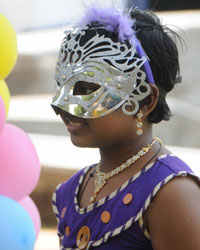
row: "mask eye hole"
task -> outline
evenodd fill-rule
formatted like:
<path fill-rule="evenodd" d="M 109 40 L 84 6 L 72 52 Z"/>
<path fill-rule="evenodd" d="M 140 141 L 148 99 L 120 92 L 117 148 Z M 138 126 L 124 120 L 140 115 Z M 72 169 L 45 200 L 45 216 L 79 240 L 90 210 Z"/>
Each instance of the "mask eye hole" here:
<path fill-rule="evenodd" d="M 97 84 L 89 82 L 79 81 L 77 82 L 76 83 L 74 87 L 73 94 L 74 95 L 88 95 L 94 92 L 101 87 Z"/>

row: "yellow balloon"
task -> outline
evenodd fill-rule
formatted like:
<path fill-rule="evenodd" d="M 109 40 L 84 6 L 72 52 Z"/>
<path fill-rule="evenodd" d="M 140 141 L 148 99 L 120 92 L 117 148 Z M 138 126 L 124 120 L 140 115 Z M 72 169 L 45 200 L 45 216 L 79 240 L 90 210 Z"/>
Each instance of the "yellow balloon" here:
<path fill-rule="evenodd" d="M 8 114 L 10 99 L 10 92 L 8 87 L 5 81 L 3 80 L 1 80 L 0 83 L 0 95 L 2 98 L 3 99 L 6 110 L 6 117 Z"/>
<path fill-rule="evenodd" d="M 5 79 L 12 70 L 16 62 L 17 56 L 17 42 L 16 33 L 10 22 L 1 14 L 0 15 L 0 80 L 1 80 Z"/>

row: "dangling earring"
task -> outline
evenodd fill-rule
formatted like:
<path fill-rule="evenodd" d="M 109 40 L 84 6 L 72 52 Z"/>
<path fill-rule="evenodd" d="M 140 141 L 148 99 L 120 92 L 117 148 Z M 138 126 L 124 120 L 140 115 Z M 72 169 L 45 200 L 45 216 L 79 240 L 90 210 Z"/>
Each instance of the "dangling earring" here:
<path fill-rule="evenodd" d="M 142 127 L 143 124 L 141 119 L 143 116 L 143 114 L 141 110 L 140 110 L 138 114 L 137 115 L 137 119 L 136 124 L 137 128 L 136 131 L 137 135 L 142 135 L 143 132 Z"/>

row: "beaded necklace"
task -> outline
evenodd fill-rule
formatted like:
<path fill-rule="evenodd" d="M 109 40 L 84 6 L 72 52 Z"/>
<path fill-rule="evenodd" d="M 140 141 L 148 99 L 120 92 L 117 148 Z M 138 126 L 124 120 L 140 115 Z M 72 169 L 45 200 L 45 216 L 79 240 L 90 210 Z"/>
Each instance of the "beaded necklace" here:
<path fill-rule="evenodd" d="M 127 169 L 134 163 L 149 152 L 149 151 L 155 143 L 156 142 L 162 143 L 160 139 L 156 137 L 155 137 L 150 144 L 147 145 L 147 147 L 142 148 L 138 153 L 134 155 L 130 158 L 124 163 L 123 163 L 119 166 L 111 171 L 112 172 L 106 173 L 101 171 L 101 162 L 98 163 L 96 169 L 96 178 L 94 182 L 95 184 L 95 190 L 93 195 L 91 196 L 90 201 L 92 203 L 94 203 L 96 200 L 97 196 L 101 190 L 107 183 L 107 181 L 116 175 L 123 171 Z"/>

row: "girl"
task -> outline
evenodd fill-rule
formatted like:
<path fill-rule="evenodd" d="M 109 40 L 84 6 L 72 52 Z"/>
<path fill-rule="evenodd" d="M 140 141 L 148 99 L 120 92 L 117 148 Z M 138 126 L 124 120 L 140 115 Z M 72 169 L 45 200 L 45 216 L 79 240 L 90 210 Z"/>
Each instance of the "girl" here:
<path fill-rule="evenodd" d="M 68 29 L 60 50 L 56 70 L 57 89 L 53 99 L 52 106 L 56 113 L 60 115 L 67 127 L 73 144 L 79 147 L 99 147 L 101 161 L 78 172 L 66 182 L 59 185 L 53 196 L 53 208 L 58 221 L 58 234 L 60 238 L 61 249 L 101 249 L 106 250 L 137 249 L 172 250 L 200 250 L 200 196 L 198 180 L 187 165 L 177 157 L 171 154 L 158 138 L 152 138 L 152 125 L 163 120 L 169 120 L 171 114 L 165 99 L 168 92 L 173 89 L 174 85 L 179 79 L 179 67 L 177 47 L 170 34 L 175 35 L 174 31 L 162 26 L 159 20 L 153 13 L 133 9 L 128 15 L 112 9 L 90 8 L 77 25 Z"/>

